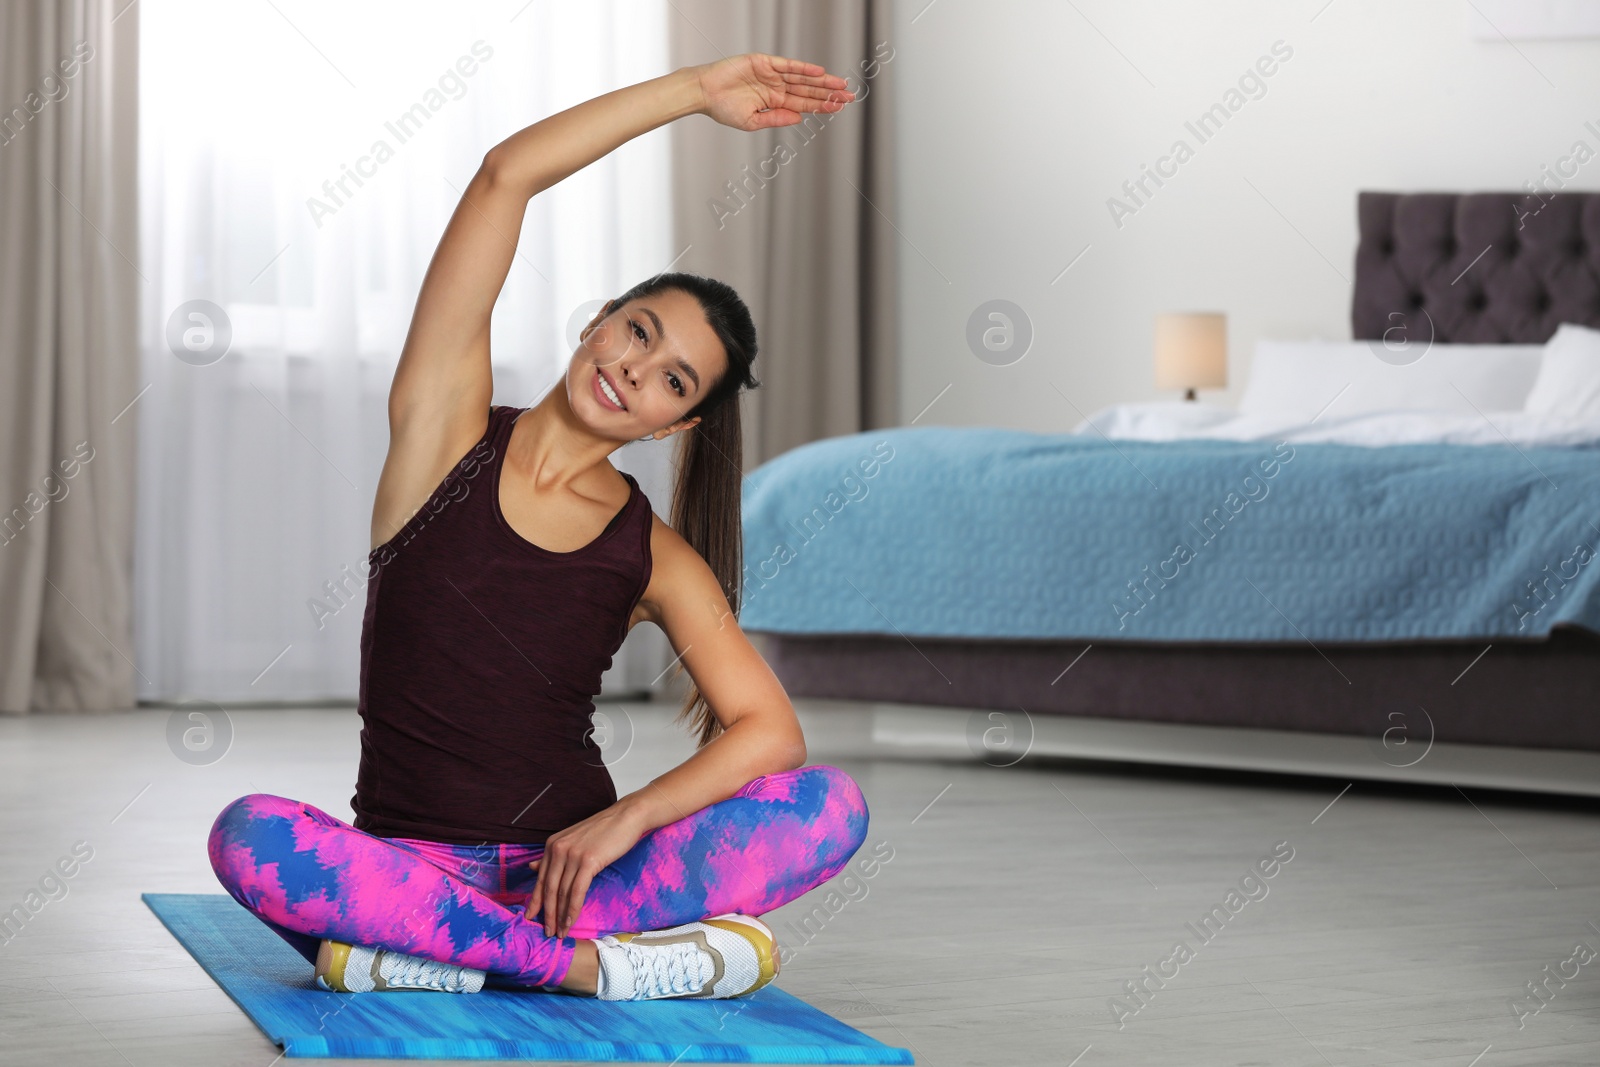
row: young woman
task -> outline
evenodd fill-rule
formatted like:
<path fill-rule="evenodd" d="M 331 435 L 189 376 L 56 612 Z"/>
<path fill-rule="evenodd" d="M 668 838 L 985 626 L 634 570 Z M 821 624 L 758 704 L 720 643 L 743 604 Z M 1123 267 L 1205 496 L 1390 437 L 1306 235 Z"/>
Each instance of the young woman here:
<path fill-rule="evenodd" d="M 452 215 L 423 283 L 389 396 L 390 446 L 375 497 L 361 668 L 361 757 L 350 825 L 306 803 L 266 794 L 245 795 L 219 813 L 208 841 L 212 866 L 229 893 L 311 961 L 318 984 L 333 990 L 536 988 L 617 1000 L 741 996 L 769 982 L 781 963 L 771 930 L 757 918 L 839 873 L 863 841 L 869 815 L 858 786 L 838 768 L 810 765 L 794 711 L 779 683 L 738 627 L 741 459 L 739 392 L 751 386 L 757 334 L 746 306 L 726 284 L 687 273 L 658 274 L 609 302 L 586 327 L 564 380 L 531 409 L 491 406 L 490 312 L 511 266 L 528 199 L 640 134 L 692 113 L 744 130 L 796 124 L 806 112 L 836 112 L 855 96 L 819 65 L 755 53 L 679 71 L 597 97 L 521 130 L 490 150 Z M 620 800 L 590 735 L 593 696 L 629 629 L 644 620 L 662 627 L 694 683 L 680 716 L 696 728 L 700 747 L 687 761 Z M 659 520 L 633 477 L 617 472 L 607 457 L 627 441 L 683 434 L 671 526 Z"/>

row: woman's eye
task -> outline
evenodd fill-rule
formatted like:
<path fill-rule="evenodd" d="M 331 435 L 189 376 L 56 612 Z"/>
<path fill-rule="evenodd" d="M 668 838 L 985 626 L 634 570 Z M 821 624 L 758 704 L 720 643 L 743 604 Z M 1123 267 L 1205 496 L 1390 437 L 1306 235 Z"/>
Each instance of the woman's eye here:
<path fill-rule="evenodd" d="M 635 320 L 628 320 L 635 333 L 639 338 L 642 344 L 648 341 L 648 334 L 640 324 Z"/>
<path fill-rule="evenodd" d="M 680 397 L 685 396 L 685 391 L 680 378 L 670 372 L 667 376 L 673 387 Z"/>

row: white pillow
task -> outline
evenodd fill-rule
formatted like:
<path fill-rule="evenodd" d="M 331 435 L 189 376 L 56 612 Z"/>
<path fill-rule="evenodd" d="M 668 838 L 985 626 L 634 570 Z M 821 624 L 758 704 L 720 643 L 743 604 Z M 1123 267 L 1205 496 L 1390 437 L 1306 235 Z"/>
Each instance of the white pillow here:
<path fill-rule="evenodd" d="M 1546 343 L 1538 374 L 1523 408 L 1528 413 L 1584 419 L 1600 419 L 1600 330 L 1565 321 Z"/>
<path fill-rule="evenodd" d="M 1221 424 L 1237 417 L 1237 411 L 1202 401 L 1169 401 L 1120 403 L 1100 409 L 1078 423 L 1072 432 L 1112 438 L 1164 439 L 1186 436 Z"/>
<path fill-rule="evenodd" d="M 1329 416 L 1337 417 L 1397 410 L 1428 410 L 1466 412 L 1521 411 L 1540 370 L 1544 345 L 1480 344 L 1435 344 L 1421 348 L 1412 363 L 1393 362 L 1408 357 L 1406 351 L 1388 348 L 1380 341 L 1287 341 L 1258 340 L 1246 385 L 1239 402 L 1240 413 L 1313 418 L 1326 408 Z"/>

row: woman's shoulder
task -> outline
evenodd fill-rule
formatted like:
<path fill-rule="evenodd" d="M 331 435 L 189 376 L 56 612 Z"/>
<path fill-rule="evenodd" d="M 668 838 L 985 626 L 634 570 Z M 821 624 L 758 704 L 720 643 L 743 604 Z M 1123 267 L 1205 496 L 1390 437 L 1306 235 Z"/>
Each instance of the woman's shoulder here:
<path fill-rule="evenodd" d="M 512 421 L 526 409 L 512 405 L 490 405 L 488 424 L 491 430 L 505 422 Z"/>
<path fill-rule="evenodd" d="M 685 646 L 697 641 L 714 642 L 732 620 L 737 631 L 737 613 L 728 600 L 728 592 L 701 553 L 669 523 L 653 515 L 650 541 L 652 562 L 648 582 L 641 596 L 641 616 L 666 630 Z"/>
<path fill-rule="evenodd" d="M 651 510 L 649 514 L 651 571 L 649 582 L 642 598 L 658 607 L 672 600 L 699 601 L 713 591 L 721 592 L 721 586 L 704 558 L 673 526 Z"/>

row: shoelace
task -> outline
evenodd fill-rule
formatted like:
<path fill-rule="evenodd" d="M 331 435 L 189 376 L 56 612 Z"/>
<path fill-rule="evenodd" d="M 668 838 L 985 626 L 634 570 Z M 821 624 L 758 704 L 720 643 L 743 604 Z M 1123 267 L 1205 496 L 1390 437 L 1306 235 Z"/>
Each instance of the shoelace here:
<path fill-rule="evenodd" d="M 465 989 L 465 973 L 462 967 L 399 954 L 388 954 L 384 962 L 392 964 L 381 969 L 390 972 L 384 977 L 390 984 L 419 985 L 441 991 L 459 992 Z"/>
<path fill-rule="evenodd" d="M 698 993 L 714 972 L 714 963 L 694 943 L 682 942 L 665 945 L 641 945 L 629 940 L 620 944 L 635 972 L 635 996 L 640 999 L 671 994 Z"/>

